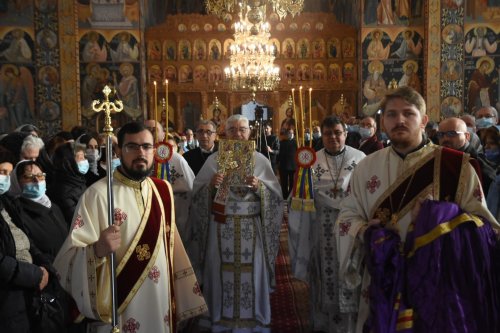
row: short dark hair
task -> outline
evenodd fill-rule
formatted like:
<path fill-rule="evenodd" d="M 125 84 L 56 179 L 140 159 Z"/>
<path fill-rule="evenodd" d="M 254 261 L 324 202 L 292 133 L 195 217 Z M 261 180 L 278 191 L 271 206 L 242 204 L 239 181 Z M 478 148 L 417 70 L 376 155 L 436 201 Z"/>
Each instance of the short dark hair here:
<path fill-rule="evenodd" d="M 398 98 L 400 98 L 404 100 L 408 103 L 413 105 L 419 110 L 421 115 L 424 116 L 426 113 L 426 104 L 424 98 L 414 89 L 410 87 L 406 86 L 402 86 L 387 93 L 383 99 L 380 104 L 380 109 L 384 112 L 387 105 L 388 101 Z"/>
<path fill-rule="evenodd" d="M 344 131 L 347 131 L 347 128 L 344 122 L 339 118 L 335 116 L 331 115 L 323 119 L 322 123 L 321 124 L 321 131 L 322 133 L 325 127 L 331 128 L 339 124 L 343 126 Z"/>
<path fill-rule="evenodd" d="M 118 147 L 122 147 L 124 142 L 124 138 L 126 134 L 135 134 L 139 133 L 143 131 L 147 131 L 150 133 L 148 129 L 144 124 L 143 122 L 130 122 L 121 127 L 117 135 L 118 143 Z"/>

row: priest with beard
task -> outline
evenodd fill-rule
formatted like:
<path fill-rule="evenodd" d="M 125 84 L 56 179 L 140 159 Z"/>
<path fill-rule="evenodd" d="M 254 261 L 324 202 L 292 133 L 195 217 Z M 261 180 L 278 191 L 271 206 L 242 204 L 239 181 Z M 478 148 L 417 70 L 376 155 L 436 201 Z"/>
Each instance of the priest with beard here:
<path fill-rule="evenodd" d="M 162 180 L 149 177 L 153 167 L 154 146 L 153 135 L 143 124 L 133 122 L 125 125 L 119 130 L 117 152 L 122 164 L 114 171 L 112 186 L 114 197 L 114 224 L 108 227 L 107 179 L 102 179 L 91 186 L 81 197 L 73 218 L 72 229 L 56 258 L 54 264 L 60 276 L 61 284 L 74 298 L 81 315 L 94 320 L 89 324 L 94 332 L 109 332 L 111 315 L 109 255 L 115 253 L 117 265 L 117 301 L 119 330 L 128 331 L 132 328 L 147 332 L 175 332 L 177 324 L 181 321 L 205 312 L 207 308 L 176 227 L 173 196 L 171 185 Z"/>
<path fill-rule="evenodd" d="M 339 278 L 353 289 L 361 285 L 361 293 L 356 332 L 395 332 L 401 330 L 417 332 L 498 332 L 500 327 L 498 282 L 500 275 L 498 264 L 499 252 L 497 234 L 500 226 L 486 206 L 485 196 L 475 169 L 476 163 L 468 154 L 444 147 L 436 146 L 425 137 L 424 132 L 428 119 L 424 97 L 410 87 L 400 87 L 389 92 L 381 103 L 381 123 L 392 144 L 364 158 L 353 171 L 349 184 L 350 192 L 343 202 L 336 227 L 339 235 L 337 246 L 339 250 Z"/>

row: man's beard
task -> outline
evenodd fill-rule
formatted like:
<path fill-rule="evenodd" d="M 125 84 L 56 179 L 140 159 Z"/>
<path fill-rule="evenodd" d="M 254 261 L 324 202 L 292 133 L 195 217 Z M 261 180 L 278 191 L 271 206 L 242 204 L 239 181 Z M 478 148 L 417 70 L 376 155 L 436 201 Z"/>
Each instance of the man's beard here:
<path fill-rule="evenodd" d="M 153 168 L 153 164 L 151 164 L 151 166 L 144 169 L 137 170 L 137 169 L 130 168 L 124 164 L 120 164 L 122 165 L 120 166 L 124 172 L 129 178 L 133 180 L 140 181 L 151 175 Z M 132 163 L 133 166 L 133 164 L 136 160 L 135 159 Z M 145 159 L 146 163 L 147 165 L 147 162 Z"/>

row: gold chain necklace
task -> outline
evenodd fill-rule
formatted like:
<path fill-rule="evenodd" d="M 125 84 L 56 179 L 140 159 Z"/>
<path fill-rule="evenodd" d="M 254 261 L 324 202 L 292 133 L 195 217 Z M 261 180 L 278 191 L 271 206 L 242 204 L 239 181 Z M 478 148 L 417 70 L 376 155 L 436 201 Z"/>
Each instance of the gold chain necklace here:
<path fill-rule="evenodd" d="M 331 190 L 332 193 L 333 191 L 333 196 L 335 200 L 339 191 L 341 190 L 337 188 L 338 181 L 341 173 L 341 170 L 343 166 L 345 158 L 345 154 L 346 150 L 344 147 L 344 151 L 342 153 L 342 160 L 340 164 L 340 167 L 338 167 L 336 159 L 336 156 L 332 156 L 335 162 L 335 166 L 337 173 L 337 175 L 335 179 L 333 175 L 331 167 L 330 166 L 328 160 L 328 156 L 326 152 L 326 148 L 324 151 L 324 154 L 329 173 L 333 182 L 334 182 L 334 186 Z"/>
<path fill-rule="evenodd" d="M 412 174 L 401 199 L 398 206 L 396 213 L 393 208 L 392 197 L 392 192 L 389 196 L 389 200 L 391 211 L 391 225 L 395 226 L 398 222 L 399 220 L 399 214 L 401 210 L 404 201 L 409 190 L 411 185 L 412 185 L 415 174 L 415 170 Z M 388 169 L 388 183 L 391 184 L 390 181 L 390 160 L 389 158 Z"/>

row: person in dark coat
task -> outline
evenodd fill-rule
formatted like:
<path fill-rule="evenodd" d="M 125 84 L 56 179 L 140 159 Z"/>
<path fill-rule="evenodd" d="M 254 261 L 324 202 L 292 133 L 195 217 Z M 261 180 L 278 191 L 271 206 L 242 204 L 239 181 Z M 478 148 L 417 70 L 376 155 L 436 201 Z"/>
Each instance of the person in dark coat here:
<path fill-rule="evenodd" d="M 292 188 L 293 184 L 294 173 L 297 168 L 295 157 L 297 149 L 297 142 L 294 135 L 294 128 L 287 129 L 287 139 L 280 141 L 280 152 L 277 159 L 279 167 L 280 182 L 283 194 L 283 198 L 287 199 Z"/>
<path fill-rule="evenodd" d="M 47 194 L 51 201 L 57 204 L 61 209 L 68 227 L 71 226 L 74 212 L 77 204 L 81 196 L 86 189 L 86 181 L 85 174 L 80 172 L 75 156 L 76 152 L 75 147 L 78 149 L 73 143 L 65 143 L 57 148 L 53 157 L 54 171 L 57 175 L 57 177 L 52 183 L 48 185 L 48 190 Z"/>
<path fill-rule="evenodd" d="M 35 244 L 52 262 L 59 250 L 68 234 L 68 227 L 65 221 L 64 216 L 59 207 L 49 199 L 45 193 L 45 174 L 38 163 L 33 161 L 20 161 L 16 167 L 15 174 L 19 186 L 20 194 L 19 201 L 23 210 L 29 218 L 24 224 L 26 231 Z"/>
<path fill-rule="evenodd" d="M 484 154 L 479 153 L 469 144 L 470 134 L 467 130 L 465 122 L 459 118 L 453 117 L 443 119 L 439 125 L 439 129 L 436 134 L 440 145 L 453 149 L 467 153 L 479 163 L 480 169 L 480 174 L 479 175 L 484 193 L 488 193 L 489 189 L 491 183 L 495 183 L 496 173 L 495 169 L 487 160 Z"/>
<path fill-rule="evenodd" d="M 272 128 L 270 123 L 264 123 L 264 133 L 260 141 L 260 146 L 258 151 L 264 155 L 265 157 L 269 159 L 273 170 L 276 174 L 277 158 L 278 154 L 279 156 L 280 146 L 280 142 L 278 137 L 272 133 Z"/>
<path fill-rule="evenodd" d="M 50 262 L 31 242 L 23 229 L 23 221 L 26 222 L 26 217 L 22 215 L 22 210 L 16 200 L 10 197 L 7 192 L 10 186 L 10 174 L 13 168 L 14 157 L 8 152 L 0 151 L 0 273 L 0 332 L 32 333 L 30 322 L 31 312 L 30 301 L 36 291 L 44 289 L 49 279 Z"/>
<path fill-rule="evenodd" d="M 359 135 L 360 133 L 361 139 L 360 144 L 358 149 L 365 153 L 366 156 L 376 151 L 385 148 L 382 142 L 378 140 L 376 133 L 377 129 L 377 125 L 375 119 L 369 116 L 365 116 L 360 122 Z"/>
<path fill-rule="evenodd" d="M 89 163 L 89 171 L 85 175 L 87 188 L 98 180 L 102 178 L 106 175 L 105 170 L 101 168 L 102 171 L 100 173 L 99 167 L 100 157 L 101 159 L 100 153 L 99 146 L 97 142 L 97 138 L 90 134 L 83 134 L 76 140 L 76 144 L 82 144 L 85 148 L 85 157 Z"/>
<path fill-rule="evenodd" d="M 217 150 L 217 145 L 215 144 L 216 132 L 216 126 L 212 121 L 208 120 L 201 120 L 197 127 L 196 134 L 196 140 L 199 142 L 199 146 L 184 153 L 183 156 L 192 170 L 196 176 L 200 170 L 209 156 Z M 163 129 L 161 130 L 164 137 Z"/>

